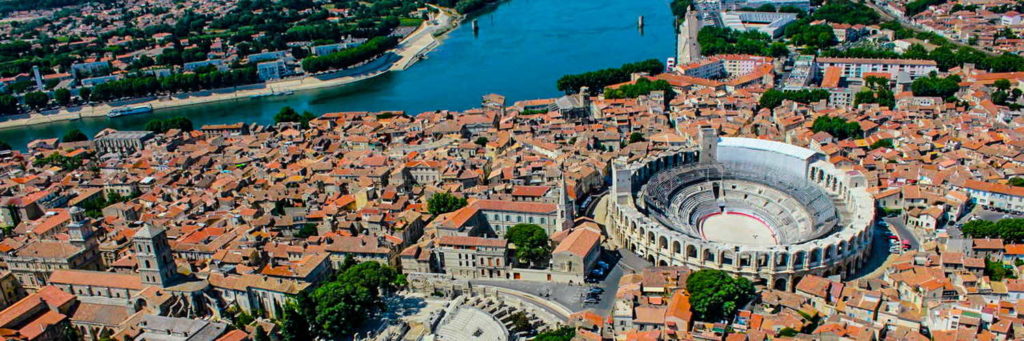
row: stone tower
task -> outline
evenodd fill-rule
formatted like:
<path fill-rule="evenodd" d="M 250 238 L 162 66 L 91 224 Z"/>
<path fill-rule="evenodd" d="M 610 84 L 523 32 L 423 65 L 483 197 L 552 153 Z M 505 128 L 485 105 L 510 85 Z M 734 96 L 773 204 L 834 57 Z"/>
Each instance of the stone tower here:
<path fill-rule="evenodd" d="M 717 150 L 717 146 L 719 138 L 716 130 L 712 128 L 702 128 L 700 131 L 700 148 L 699 163 L 703 163 L 703 164 L 716 162 Z"/>
<path fill-rule="evenodd" d="M 679 28 L 679 32 L 677 36 L 677 65 L 683 65 L 695 62 L 701 58 L 700 47 L 698 41 L 698 36 L 700 28 L 700 22 L 697 17 L 697 13 L 691 5 L 688 9 L 683 22 Z"/>
<path fill-rule="evenodd" d="M 133 240 L 141 280 L 144 285 L 152 285 L 162 287 L 166 287 L 173 281 L 177 271 L 167 239 L 165 230 L 146 224 L 134 235 Z"/>
<path fill-rule="evenodd" d="M 85 217 L 83 208 L 75 206 L 67 210 L 70 216 L 70 222 L 67 227 L 69 236 L 69 240 L 71 244 L 84 249 L 95 249 L 98 243 L 94 237 L 94 232 L 90 223 L 89 219 Z"/>

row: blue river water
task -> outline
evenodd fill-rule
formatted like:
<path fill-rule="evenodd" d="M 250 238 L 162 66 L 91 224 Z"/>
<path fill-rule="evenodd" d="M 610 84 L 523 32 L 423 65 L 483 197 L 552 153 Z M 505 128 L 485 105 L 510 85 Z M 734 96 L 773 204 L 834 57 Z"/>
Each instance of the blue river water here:
<path fill-rule="evenodd" d="M 125 130 L 141 129 L 149 119 L 182 116 L 190 118 L 196 125 L 244 122 L 271 123 L 274 114 L 284 106 L 320 114 L 327 112 L 401 110 L 411 114 L 436 110 L 463 110 L 479 106 L 483 95 L 493 93 L 505 95 L 508 103 L 519 100 L 559 96 L 554 82 L 564 74 L 584 72 L 650 58 L 662 60 L 673 55 L 675 40 L 668 0 L 508 0 L 477 16 L 479 30 L 475 35 L 468 21 L 450 33 L 444 41 L 424 59 L 404 71 L 394 72 L 358 83 L 338 87 L 297 92 L 293 95 L 258 99 L 245 99 L 161 110 L 152 114 L 113 118 L 95 118 L 0 130 L 0 139 L 21 150 L 28 141 L 40 138 L 59 137 L 72 128 L 78 128 L 90 136 L 107 127 Z M 645 29 L 639 30 L 636 23 L 641 15 L 645 18 Z"/>

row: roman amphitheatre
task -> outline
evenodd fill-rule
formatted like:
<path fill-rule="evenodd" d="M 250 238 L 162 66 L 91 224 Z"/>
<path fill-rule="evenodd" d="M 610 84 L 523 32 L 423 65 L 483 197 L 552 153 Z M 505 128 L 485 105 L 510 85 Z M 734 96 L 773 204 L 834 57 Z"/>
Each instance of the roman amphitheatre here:
<path fill-rule="evenodd" d="M 610 204 L 609 234 L 618 246 L 627 248 L 657 265 L 684 265 L 694 268 L 714 268 L 749 278 L 757 284 L 790 291 L 801 277 L 808 274 L 849 277 L 862 267 L 869 253 L 874 209 L 873 199 L 866 190 L 866 181 L 859 172 L 838 168 L 827 161 L 824 155 L 808 149 L 774 141 L 740 138 L 718 137 L 716 131 L 704 129 L 698 146 L 670 150 L 641 160 L 613 162 L 613 189 Z"/>

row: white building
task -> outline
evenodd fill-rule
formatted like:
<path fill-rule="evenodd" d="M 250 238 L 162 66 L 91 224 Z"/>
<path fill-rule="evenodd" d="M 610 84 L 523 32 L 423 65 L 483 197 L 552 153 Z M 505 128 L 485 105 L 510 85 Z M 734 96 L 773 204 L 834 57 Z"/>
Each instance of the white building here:
<path fill-rule="evenodd" d="M 929 72 L 938 71 L 937 62 L 930 60 L 898 59 L 845 58 L 817 58 L 816 63 L 818 70 L 824 70 L 833 66 L 842 68 L 842 77 L 849 79 L 862 80 L 862 75 L 866 73 L 888 73 L 893 75 L 893 79 L 899 73 L 905 73 L 912 78 L 928 76 Z"/>
<path fill-rule="evenodd" d="M 740 11 L 732 11 L 730 12 L 722 12 L 720 15 L 723 25 L 731 29 L 739 31 L 756 31 L 764 33 L 773 38 L 781 36 L 784 32 L 785 27 L 796 20 L 798 14 L 792 13 L 762 12 Z"/>
<path fill-rule="evenodd" d="M 991 183 L 973 180 L 966 180 L 962 186 L 975 201 L 975 203 L 986 208 L 1015 212 L 1024 212 L 1024 188 L 1003 184 Z"/>
<path fill-rule="evenodd" d="M 276 61 L 264 62 L 257 64 L 257 71 L 259 76 L 261 80 L 265 81 L 273 79 L 279 79 L 286 75 L 288 71 L 286 65 L 283 61 L 277 60 Z"/>

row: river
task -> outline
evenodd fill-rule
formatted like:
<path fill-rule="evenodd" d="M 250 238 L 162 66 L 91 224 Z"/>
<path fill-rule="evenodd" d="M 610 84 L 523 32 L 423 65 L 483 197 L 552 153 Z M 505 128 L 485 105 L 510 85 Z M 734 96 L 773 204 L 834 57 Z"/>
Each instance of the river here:
<path fill-rule="evenodd" d="M 285 105 L 319 114 L 328 112 L 402 110 L 411 114 L 435 110 L 463 110 L 480 106 L 482 95 L 494 93 L 506 96 L 508 105 L 518 100 L 560 96 L 554 82 L 564 74 L 583 72 L 650 58 L 662 60 L 673 55 L 675 40 L 668 0 L 506 0 L 494 8 L 478 15 L 479 32 L 475 35 L 468 21 L 450 33 L 440 46 L 410 68 L 351 85 L 297 92 L 293 95 L 252 100 L 246 99 L 162 110 L 150 114 L 109 119 L 97 118 L 53 123 L 0 130 L 0 139 L 21 150 L 33 139 L 59 137 L 72 128 L 78 128 L 90 136 L 107 127 L 124 130 L 141 129 L 149 119 L 186 116 L 197 125 L 243 122 L 272 123 L 274 114 Z M 646 25 L 643 31 L 637 29 L 638 16 L 644 16 Z"/>

